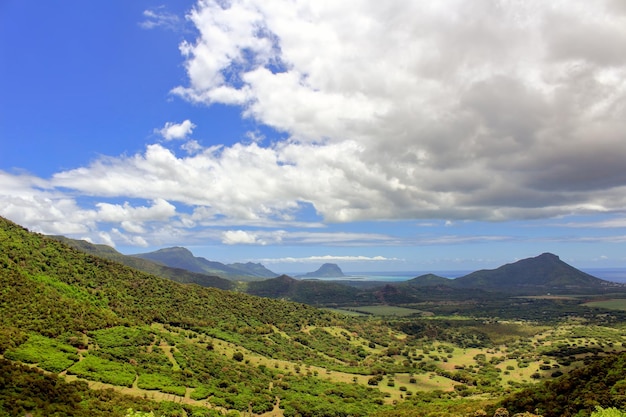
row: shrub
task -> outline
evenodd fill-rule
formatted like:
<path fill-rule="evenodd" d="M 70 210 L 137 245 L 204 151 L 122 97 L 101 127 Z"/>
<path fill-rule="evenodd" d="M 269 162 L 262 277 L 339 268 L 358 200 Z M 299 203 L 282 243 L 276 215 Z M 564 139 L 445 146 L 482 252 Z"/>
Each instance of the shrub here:
<path fill-rule="evenodd" d="M 116 385 L 131 387 L 135 379 L 136 375 L 134 368 L 130 364 L 114 362 L 91 355 L 86 355 L 84 360 L 75 364 L 67 372 L 84 378 L 111 384 Z"/>
<path fill-rule="evenodd" d="M 618 409 L 613 407 L 609 408 L 603 408 L 599 406 L 597 406 L 595 411 L 591 413 L 591 417 L 626 417 L 626 412 L 618 410 Z"/>

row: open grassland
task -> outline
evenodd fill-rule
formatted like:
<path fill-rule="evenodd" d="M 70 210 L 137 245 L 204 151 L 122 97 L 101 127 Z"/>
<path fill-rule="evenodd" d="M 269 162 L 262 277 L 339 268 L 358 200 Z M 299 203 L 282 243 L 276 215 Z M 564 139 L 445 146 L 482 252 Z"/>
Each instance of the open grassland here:
<path fill-rule="evenodd" d="M 509 390 L 552 379 L 583 366 L 588 359 L 604 353 L 622 351 L 625 339 L 621 328 L 583 324 L 573 321 L 552 327 L 521 323 L 486 323 L 485 333 L 502 343 L 471 347 L 458 345 L 463 339 L 441 340 L 447 330 L 440 322 L 438 334 L 419 338 L 394 330 L 384 336 L 391 342 L 374 343 L 359 331 L 338 326 L 308 326 L 302 329 L 304 334 L 325 338 L 324 342 L 362 351 L 362 357 L 349 367 L 341 366 L 342 360 L 329 354 L 318 363 L 308 363 L 304 360 L 272 357 L 235 343 L 192 330 L 158 324 L 140 327 L 116 327 L 90 332 L 79 342 L 88 344 L 78 349 L 62 341 L 33 334 L 22 344 L 6 352 L 7 357 L 27 361 L 43 368 L 42 357 L 52 358 L 60 364 L 53 369 L 64 372 L 68 381 L 79 379 L 87 381 L 92 389 L 113 388 L 121 393 L 149 399 L 203 407 L 220 411 L 256 409 L 255 415 L 282 416 L 286 410 L 278 407 L 277 398 L 295 405 L 307 392 L 336 393 L 341 398 L 349 392 L 355 402 L 363 396 L 383 404 L 391 405 L 416 400 L 428 392 L 443 398 L 494 398 Z M 299 342 L 287 334 L 281 334 L 292 344 L 313 343 L 304 339 Z M 432 326 L 437 320 L 428 318 L 424 325 Z M 467 325 L 466 320 L 453 320 L 458 326 Z"/>
<path fill-rule="evenodd" d="M 611 299 L 599 301 L 594 301 L 583 304 L 588 307 L 597 308 L 616 310 L 626 311 L 626 298 L 614 298 L 616 299 Z"/>
<path fill-rule="evenodd" d="M 352 402 L 367 400 L 369 409 L 417 401 L 426 394 L 442 399 L 497 398 L 507 392 L 556 378 L 581 367 L 597 356 L 624 350 L 624 329 L 620 324 L 606 325 L 591 324 L 576 318 L 549 325 L 528 321 L 511 321 L 465 317 L 409 316 L 413 309 L 383 308 L 379 306 L 366 317 L 357 319 L 348 326 L 340 321 L 323 325 L 303 324 L 296 331 L 276 326 L 189 328 L 155 323 L 149 326 L 117 326 L 53 338 L 34 333 L 28 334 L 17 345 L 6 350 L 5 356 L 65 375 L 68 380 L 85 380 L 94 388 L 111 388 L 126 394 L 155 400 L 207 407 L 214 410 L 248 412 L 257 415 L 294 415 L 292 408 L 305 401 L 313 407 L 315 395 L 333 398 L 334 403 L 350 409 Z M 388 326 L 379 326 L 383 319 Z M 383 315 L 379 319 L 373 312 Z"/>
<path fill-rule="evenodd" d="M 383 305 L 372 305 L 370 306 L 364 306 L 345 308 L 338 310 L 350 313 L 358 313 L 379 316 L 388 316 L 405 317 L 409 316 L 422 314 L 422 311 L 416 309 L 397 306 Z"/>

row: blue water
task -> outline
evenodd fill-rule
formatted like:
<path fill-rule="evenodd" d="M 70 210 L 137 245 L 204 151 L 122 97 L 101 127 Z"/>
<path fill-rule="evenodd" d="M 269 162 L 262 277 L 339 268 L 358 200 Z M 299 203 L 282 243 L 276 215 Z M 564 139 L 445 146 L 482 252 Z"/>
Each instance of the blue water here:
<path fill-rule="evenodd" d="M 314 278 L 317 279 L 327 281 L 338 281 L 353 280 L 395 282 L 405 281 L 423 275 L 431 273 L 448 278 L 456 278 L 468 274 L 474 271 L 456 271 L 427 271 L 403 271 L 391 272 L 387 271 L 383 272 L 379 271 L 367 272 L 344 272 L 345 276 L 343 277 L 336 277 Z M 295 274 L 296 277 L 299 274 Z"/>
<path fill-rule="evenodd" d="M 315 278 L 326 281 L 357 280 L 370 281 L 396 282 L 405 281 L 423 275 L 430 273 L 443 277 L 450 278 L 457 278 L 468 274 L 475 271 L 463 270 L 450 270 L 446 271 L 410 271 L 388 272 L 344 272 L 345 277 L 329 278 Z M 626 283 L 626 269 L 622 268 L 597 268 L 593 269 L 580 269 L 583 271 L 598 278 L 613 282 Z"/>
<path fill-rule="evenodd" d="M 620 268 L 601 268 L 596 269 L 580 269 L 585 272 L 598 278 L 603 279 L 609 281 L 621 283 L 626 283 L 626 269 Z"/>

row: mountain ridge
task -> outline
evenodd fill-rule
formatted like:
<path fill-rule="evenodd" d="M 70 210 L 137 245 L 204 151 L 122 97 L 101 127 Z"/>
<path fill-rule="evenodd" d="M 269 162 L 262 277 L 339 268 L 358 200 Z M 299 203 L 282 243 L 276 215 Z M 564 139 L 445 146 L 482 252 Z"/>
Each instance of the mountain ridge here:
<path fill-rule="evenodd" d="M 261 265 L 250 262 L 246 263 L 224 264 L 220 262 L 207 260 L 206 258 L 195 256 L 189 249 L 182 247 L 167 247 L 152 252 L 129 255 L 137 258 L 146 259 L 171 267 L 185 269 L 192 272 L 214 275 L 233 281 L 235 280 L 246 281 L 273 278 L 279 275 Z"/>
<path fill-rule="evenodd" d="M 175 268 L 159 263 L 150 260 L 122 254 L 110 246 L 102 244 L 93 244 L 84 240 L 77 240 L 57 235 L 53 235 L 48 237 L 50 237 L 83 252 L 118 262 L 133 268 L 181 283 L 188 284 L 196 284 L 206 287 L 212 287 L 227 290 L 233 289 L 234 285 L 232 281 L 216 276 L 203 273 L 193 272 L 183 268 Z"/>

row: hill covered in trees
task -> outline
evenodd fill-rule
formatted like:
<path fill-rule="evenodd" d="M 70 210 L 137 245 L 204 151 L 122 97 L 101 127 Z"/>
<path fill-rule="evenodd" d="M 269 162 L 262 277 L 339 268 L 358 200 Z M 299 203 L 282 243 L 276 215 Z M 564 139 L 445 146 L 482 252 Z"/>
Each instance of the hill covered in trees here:
<path fill-rule="evenodd" d="M 139 257 L 125 255 L 119 252 L 110 246 L 99 244 L 95 244 L 82 240 L 78 240 L 67 238 L 63 236 L 49 236 L 52 238 L 60 241 L 76 249 L 93 255 L 111 260 L 151 274 L 170 279 L 176 282 L 185 283 L 194 283 L 202 286 L 218 288 L 228 290 L 234 288 L 233 282 L 224 278 L 199 272 L 194 272 L 184 268 L 174 268 L 163 264 Z"/>
<path fill-rule="evenodd" d="M 197 273 L 220 276 L 230 280 L 251 281 L 277 277 L 275 276 L 279 275 L 269 270 L 260 264 L 248 262 L 249 263 L 238 263 L 227 265 L 220 262 L 207 260 L 206 258 L 194 256 L 192 252 L 185 248 L 181 247 L 173 247 L 156 250 L 152 252 L 132 255 L 133 257 L 150 260 L 170 267 L 182 269 Z"/>
<path fill-rule="evenodd" d="M 451 281 L 454 287 L 473 288 L 511 293 L 517 293 L 529 295 L 534 294 L 559 293 L 577 294 L 595 293 L 610 290 L 623 289 L 623 285 L 603 280 L 583 272 L 560 260 L 559 256 L 549 253 L 544 253 L 536 257 L 524 259 L 511 264 L 507 264 L 493 270 L 485 270 L 477 271 Z"/>
<path fill-rule="evenodd" d="M 443 301 L 451 287 L 441 288 L 438 298 L 403 306 L 403 317 L 382 301 L 403 299 L 403 289 L 384 287 L 368 294 L 376 299 L 378 311 L 367 316 L 349 316 L 297 303 L 171 281 L 76 249 L 56 239 L 36 234 L 0 217 L 0 355 L 0 415 L 126 415 L 128 408 L 153 412 L 158 416 L 209 416 L 271 413 L 276 416 L 399 416 L 472 415 L 480 408 L 490 412 L 502 404 L 514 411 L 543 405 L 588 415 L 595 405 L 621 406 L 620 370 L 615 365 L 623 362 L 624 338 L 623 314 L 606 310 L 595 310 L 579 305 L 581 301 L 518 297 L 519 304 L 510 308 L 511 320 L 501 320 L 513 298 L 494 304 L 493 295 L 459 302 Z M 318 284 L 279 277 L 272 286 L 257 290 L 280 292 L 284 286 L 295 288 L 300 284 Z M 574 388 L 569 376 L 576 376 L 583 391 L 566 391 Z M 599 359 L 608 372 L 602 373 L 591 368 Z M 609 392 L 592 398 L 588 392 L 599 392 L 602 383 Z M 436 291 L 407 283 L 424 294 Z M 582 404 L 572 400 L 572 395 L 590 399 Z M 307 294 L 324 290 L 312 287 L 304 289 Z M 521 319 L 523 309 L 535 318 Z M 424 317 L 425 307 L 434 313 Z"/>

